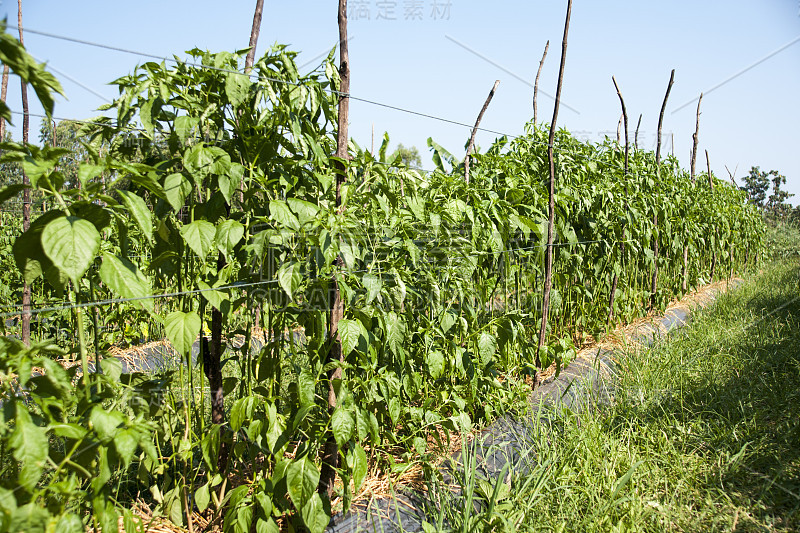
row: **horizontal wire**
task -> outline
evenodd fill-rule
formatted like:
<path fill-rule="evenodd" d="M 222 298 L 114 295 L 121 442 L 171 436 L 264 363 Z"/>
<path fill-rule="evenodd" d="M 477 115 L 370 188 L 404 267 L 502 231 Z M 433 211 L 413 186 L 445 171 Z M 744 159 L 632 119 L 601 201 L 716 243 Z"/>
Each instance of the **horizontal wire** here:
<path fill-rule="evenodd" d="M 222 291 L 267 285 L 273 285 L 279 283 L 278 279 L 257 282 L 232 284 L 225 286 L 169 293 L 128 298 L 122 298 L 102 300 L 91 302 L 76 303 L 68 305 L 38 308 L 25 312 L 22 305 L 3 306 L 4 309 L 16 309 L 12 312 L 0 313 L 0 318 L 7 318 L 19 315 L 21 309 L 23 314 L 35 315 L 43 313 L 104 306 L 121 303 L 128 303 L 149 300 L 163 299 L 214 291 Z M 504 250 L 499 252 L 489 251 L 474 251 L 463 256 L 470 256 L 493 254 L 502 254 L 546 248 L 548 244 L 529 246 L 528 247 Z M 565 246 L 576 246 L 580 245 L 607 242 L 603 240 L 585 241 L 571 243 L 552 243 L 552 247 Z M 367 273 L 371 270 L 361 270 L 357 271 L 345 271 L 342 273 L 349 274 Z M 315 281 L 323 278 L 317 277 L 307 281 Z"/>
<path fill-rule="evenodd" d="M 291 81 L 262 75 L 258 73 L 248 74 L 235 70 L 221 68 L 194 62 L 180 60 L 134 50 L 56 34 L 25 28 L 24 31 L 30 33 L 50 38 L 103 49 L 179 64 L 184 64 L 193 67 L 226 73 L 239 74 L 257 79 L 271 81 L 288 85 L 308 87 L 305 83 Z M 330 88 L 324 88 L 326 92 L 368 104 L 389 109 L 467 128 L 508 137 L 513 139 L 518 136 L 478 127 L 476 129 L 473 125 L 397 106 L 359 97 Z M 11 29 L 20 29 L 15 26 L 7 25 Z"/>

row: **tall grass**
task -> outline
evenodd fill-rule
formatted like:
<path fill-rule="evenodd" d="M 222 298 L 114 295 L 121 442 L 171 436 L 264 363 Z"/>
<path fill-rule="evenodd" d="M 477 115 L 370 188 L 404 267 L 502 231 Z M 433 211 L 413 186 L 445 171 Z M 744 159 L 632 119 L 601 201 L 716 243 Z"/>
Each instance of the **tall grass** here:
<path fill-rule="evenodd" d="M 480 483 L 471 481 L 462 488 L 476 487 L 473 498 L 494 503 L 477 508 L 462 499 L 451 499 L 441 508 L 442 526 L 427 529 L 537 531 L 797 531 L 800 527 L 800 262 L 771 263 L 740 288 L 722 296 L 712 308 L 695 313 L 692 325 L 658 346 L 620 354 L 621 369 L 614 405 L 597 407 L 582 416 L 563 412 L 541 422 L 530 445 L 537 464 L 528 474 Z"/>

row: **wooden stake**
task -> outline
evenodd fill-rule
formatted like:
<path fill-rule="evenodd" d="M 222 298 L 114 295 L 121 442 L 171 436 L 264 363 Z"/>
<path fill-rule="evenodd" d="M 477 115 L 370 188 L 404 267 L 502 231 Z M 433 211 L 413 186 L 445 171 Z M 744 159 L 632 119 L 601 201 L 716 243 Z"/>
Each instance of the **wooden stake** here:
<path fill-rule="evenodd" d="M 640 127 L 643 115 L 641 113 L 640 115 L 637 124 L 636 131 L 635 129 L 634 150 L 638 152 L 638 140 Z"/>
<path fill-rule="evenodd" d="M 658 177 L 660 174 L 661 146 L 663 119 L 667 103 L 674 81 L 675 70 L 672 69 L 668 85 L 661 109 L 659 117 L 657 132 L 656 164 L 656 173 Z M 673 144 L 673 150 L 674 148 L 674 142 Z M 673 138 L 674 140 L 674 133 Z"/>
<path fill-rule="evenodd" d="M 729 170 L 727 166 L 725 166 L 726 170 L 728 173 L 731 181 L 734 186 L 738 189 L 738 186 L 735 180 L 735 174 L 738 169 L 738 165 L 732 174 L 730 170 Z"/>
<path fill-rule="evenodd" d="M 697 110 L 696 130 L 693 136 L 693 145 L 691 158 L 691 162 L 690 175 L 693 183 L 695 179 L 695 170 L 697 150 L 698 145 L 699 141 L 699 129 L 700 107 L 703 96 L 702 92 L 698 101 Z"/>
<path fill-rule="evenodd" d="M 533 98 L 533 119 L 534 125 L 538 124 L 538 106 L 537 102 L 538 96 L 538 91 L 539 81 L 545 59 L 547 55 L 549 47 L 549 39 L 546 44 L 542 58 L 540 62 L 539 66 L 535 80 Z"/>
<path fill-rule="evenodd" d="M 339 0 L 338 15 L 340 58 L 339 72 L 341 83 L 339 91 L 339 104 L 336 157 L 342 160 L 349 160 L 348 144 L 349 140 L 348 128 L 349 112 L 350 73 L 347 31 L 347 0 Z M 343 362 L 344 360 L 338 326 L 344 315 L 344 305 L 338 285 L 338 277 L 334 274 L 330 291 L 331 305 L 328 332 L 328 338 L 331 345 L 326 363 Z M 330 499 L 333 493 L 336 473 L 339 463 L 339 452 L 334 435 L 330 431 L 321 452 L 322 464 L 318 492 Z M 340 367 L 328 372 L 328 410 L 331 417 L 337 404 L 334 381 L 341 378 L 342 371 Z M 335 203 L 337 210 L 341 211 L 341 190 L 346 178 L 346 166 L 339 161 L 336 166 L 336 182 Z M 340 255 L 334 263 L 340 268 L 344 266 L 342 257 Z"/>
<path fill-rule="evenodd" d="M 545 275 L 541 325 L 538 342 L 535 362 L 537 370 L 534 380 L 534 387 L 538 386 L 539 373 L 537 369 L 541 369 L 540 352 L 546 341 L 546 331 L 552 285 L 553 255 L 555 208 L 555 171 L 554 150 L 553 146 L 555 141 L 556 126 L 561 96 L 567 49 L 569 24 L 571 15 L 572 0 L 568 0 L 567 10 L 562 45 L 562 49 L 553 118 L 551 122 L 548 146 L 548 154 L 550 174 L 549 187 L 548 230 L 548 240 L 545 259 Z"/>
<path fill-rule="evenodd" d="M 0 100 L 4 103 L 6 102 L 8 82 L 9 76 L 9 65 L 4 65 L 2 79 L 2 83 L 0 86 Z M 0 117 L 0 142 L 5 142 L 5 119 Z"/>
<path fill-rule="evenodd" d="M 465 169 L 465 180 L 467 184 L 469 183 L 470 157 L 474 149 L 474 142 L 477 132 L 480 123 L 500 83 L 500 80 L 496 80 L 478 116 L 474 127 L 472 130 L 467 149 L 466 156 L 464 161 Z"/>
<path fill-rule="evenodd" d="M 625 154 L 623 178 L 625 193 L 625 205 L 626 211 L 628 206 L 628 190 L 627 177 L 629 169 L 629 150 L 628 127 L 628 123 L 626 107 L 620 90 L 614 76 L 611 76 L 622 108 L 622 113 L 621 124 L 624 120 L 625 132 Z M 619 279 L 618 274 L 614 274 L 611 292 L 609 298 L 609 311 L 607 321 L 609 325 L 615 313 L 613 312 L 617 286 Z M 623 230 L 622 242 L 620 247 L 623 257 L 626 249 L 625 245 L 626 235 L 626 230 Z M 619 144 L 620 138 L 620 131 L 618 126 L 617 136 Z"/>
<path fill-rule="evenodd" d="M 668 100 L 674 81 L 675 70 L 672 69 L 668 85 L 661 109 L 658 122 L 657 133 L 656 164 L 656 172 L 657 182 L 660 175 L 661 145 L 662 134 L 663 119 Z M 656 236 L 653 241 L 654 264 L 651 281 L 651 287 L 650 310 L 654 309 L 656 305 L 656 300 L 658 269 L 659 245 L 658 239 Z M 654 228 L 658 228 L 658 213 L 656 212 L 653 217 Z"/>
<path fill-rule="evenodd" d="M 22 330 L 21 332 L 22 340 L 25 345 L 30 346 L 31 298 L 31 287 L 26 281 L 23 286 L 22 301 Z M 21 87 L 23 114 L 22 135 L 23 145 L 27 145 L 29 141 L 29 111 L 27 93 L 27 85 L 24 80 L 21 80 Z M 31 197 L 30 188 L 23 189 L 22 224 L 24 233 L 30 228 L 31 206 Z M 18 0 L 18 26 L 20 43 L 24 46 L 22 13 L 21 0 Z M 30 181 L 27 173 L 23 170 L 23 184 L 29 185 Z"/>
<path fill-rule="evenodd" d="M 263 0 L 257 0 L 254 15 L 249 44 L 249 48 L 250 48 L 246 57 L 245 68 L 245 73 L 249 74 L 253 67 L 258 38 L 260 33 L 260 28 L 262 19 L 263 7 Z"/>
<path fill-rule="evenodd" d="M 625 104 L 619 88 L 614 76 L 611 76 L 620 101 L 622 109 L 622 119 L 624 122 L 625 147 L 624 176 L 627 176 L 629 168 L 629 137 L 628 118 Z M 627 201 L 627 183 L 625 184 L 626 192 L 626 203 Z M 618 127 L 618 142 L 620 135 Z"/>

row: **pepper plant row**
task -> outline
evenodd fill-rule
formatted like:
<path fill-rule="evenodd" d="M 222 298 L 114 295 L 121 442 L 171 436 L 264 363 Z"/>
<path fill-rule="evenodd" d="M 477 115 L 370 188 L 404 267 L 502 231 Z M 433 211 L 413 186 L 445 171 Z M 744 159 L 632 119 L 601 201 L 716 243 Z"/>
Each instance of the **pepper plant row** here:
<path fill-rule="evenodd" d="M 350 162 L 334 158 L 338 75 L 330 57 L 313 73 L 299 74 L 294 53 L 277 45 L 255 64 L 250 76 L 238 73 L 243 53 L 188 52 L 199 65 L 146 63 L 116 82 L 120 96 L 104 108 L 114 117 L 97 119 L 83 130 L 88 158 L 79 167 L 80 188 L 67 188 L 59 166 L 63 149 L 5 143 L 3 160 L 19 162 L 51 208 L 12 244 L 16 263 L 28 282 L 48 285 L 76 304 L 107 298 L 145 298 L 115 305 L 113 317 L 159 322 L 185 365 L 160 375 L 122 374 L 118 361 L 105 355 L 101 329 L 106 311 L 76 306 L 71 312 L 76 333 L 73 345 L 41 341 L 28 348 L 10 336 L 0 339 L 0 382 L 3 406 L 0 424 L 0 530 L 16 530 L 23 522 L 78 531 L 90 523 L 114 531 L 121 513 L 130 532 L 136 519 L 125 506 L 126 496 L 148 488 L 161 513 L 184 525 L 192 510 L 224 513 L 225 531 L 277 531 L 280 517 L 319 533 L 329 524 L 330 502 L 318 490 L 320 448 L 332 433 L 342 458 L 339 491 L 347 507 L 372 465 L 399 471 L 428 454 L 437 440 L 487 420 L 524 393 L 522 377 L 535 372 L 545 246 L 548 166 L 545 131 L 531 123 L 518 139 L 499 138 L 484 154 L 475 154 L 468 185 L 461 162 L 430 140 L 436 171 L 423 174 L 387 157 L 388 135 L 376 155 L 350 143 Z M 563 130 L 556 137 L 557 171 L 555 270 L 548 343 L 539 353 L 543 366 L 566 364 L 580 342 L 602 335 L 612 323 L 641 315 L 651 297 L 650 274 L 659 261 L 657 304 L 663 306 L 681 291 L 686 246 L 689 287 L 709 281 L 713 262 L 719 277 L 752 265 L 762 248 L 761 218 L 740 192 L 720 182 L 712 191 L 704 180 L 692 181 L 673 158 L 662 164 L 657 181 L 654 154 L 636 150 L 625 175 L 618 145 L 582 143 Z M 339 404 L 328 410 L 328 355 L 334 341 L 326 336 L 334 276 L 346 307 L 338 332 L 345 360 L 334 387 Z M 43 102 L 58 85 L 34 61 L 27 78 Z M 335 207 L 335 176 L 340 164 L 347 172 L 339 209 Z M 253 334 L 265 332 L 264 348 L 252 349 Z M 0 201 L 17 195 L 20 185 L 0 191 Z M 80 363 L 65 370 L 55 359 Z M 178 292 L 169 300 L 145 297 Z"/>

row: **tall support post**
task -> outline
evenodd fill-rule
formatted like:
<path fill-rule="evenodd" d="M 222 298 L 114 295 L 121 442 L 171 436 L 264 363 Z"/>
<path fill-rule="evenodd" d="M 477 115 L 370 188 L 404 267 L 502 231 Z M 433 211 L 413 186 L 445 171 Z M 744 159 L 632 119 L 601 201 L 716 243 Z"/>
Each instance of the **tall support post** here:
<path fill-rule="evenodd" d="M 672 69 L 668 85 L 661 109 L 658 122 L 657 133 L 656 164 L 656 182 L 658 183 L 660 175 L 661 148 L 663 120 L 669 96 L 674 83 L 675 69 Z M 659 252 L 659 241 L 657 231 L 659 221 L 657 211 L 653 216 L 653 224 L 657 235 L 653 238 L 653 247 L 654 263 L 651 280 L 651 286 L 650 309 L 654 309 L 656 305 L 657 295 L 658 264 Z"/>
<path fill-rule="evenodd" d="M 348 128 L 349 110 L 350 72 L 347 30 L 347 0 L 339 0 L 338 15 L 340 62 L 339 71 L 340 82 L 336 157 L 340 160 L 336 163 L 336 178 L 335 203 L 337 210 L 341 211 L 342 205 L 341 189 L 346 179 L 346 165 L 340 161 L 349 161 L 348 143 L 349 139 Z M 330 298 L 331 304 L 328 327 L 328 338 L 330 345 L 327 363 L 337 362 L 342 363 L 344 359 L 338 327 L 344 315 L 344 305 L 339 288 L 337 274 L 331 281 Z M 339 450 L 333 433 L 329 432 L 327 439 L 321 451 L 322 466 L 318 488 L 318 492 L 330 499 L 333 493 L 336 470 L 339 464 Z M 328 410 L 331 417 L 337 405 L 335 382 L 341 379 L 342 373 L 341 366 L 328 372 Z M 340 255 L 334 262 L 339 269 L 344 266 Z"/>
<path fill-rule="evenodd" d="M 562 45 L 562 50 L 553 116 L 550 126 L 549 140 L 548 144 L 549 174 L 548 235 L 545 263 L 545 274 L 541 324 L 535 362 L 537 370 L 534 380 L 534 387 L 537 386 L 541 367 L 540 352 L 545 345 L 546 337 L 546 331 L 552 285 L 553 255 L 555 211 L 555 171 L 554 148 L 557 118 L 560 104 L 567 49 L 569 27 L 572 5 L 572 0 L 568 0 L 567 10 Z"/>

